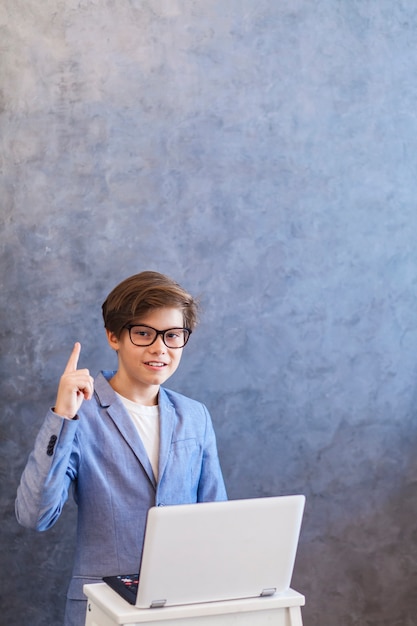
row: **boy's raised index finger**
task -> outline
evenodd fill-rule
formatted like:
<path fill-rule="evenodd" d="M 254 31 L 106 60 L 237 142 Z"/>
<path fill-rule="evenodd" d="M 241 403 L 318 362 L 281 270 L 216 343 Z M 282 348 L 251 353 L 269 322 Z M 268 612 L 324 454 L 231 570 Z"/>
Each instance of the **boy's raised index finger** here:
<path fill-rule="evenodd" d="M 74 345 L 72 352 L 69 358 L 64 371 L 66 373 L 76 371 L 78 363 L 78 361 L 81 349 L 81 345 L 78 341 Z"/>

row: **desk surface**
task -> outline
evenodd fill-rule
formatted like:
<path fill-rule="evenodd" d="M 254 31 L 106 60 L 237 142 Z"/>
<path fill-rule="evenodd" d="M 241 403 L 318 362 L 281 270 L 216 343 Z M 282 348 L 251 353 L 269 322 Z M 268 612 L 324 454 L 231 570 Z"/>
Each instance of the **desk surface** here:
<path fill-rule="evenodd" d="M 301 594 L 291 589 L 283 593 L 272 596 L 226 601 L 170 607 L 165 607 L 161 609 L 139 609 L 130 605 L 105 583 L 84 585 L 83 591 L 90 601 L 99 607 L 117 623 L 121 624 L 160 621 L 162 616 L 167 620 L 178 618 L 218 615 L 230 613 L 269 610 L 289 607 L 304 606 L 306 598 Z"/>

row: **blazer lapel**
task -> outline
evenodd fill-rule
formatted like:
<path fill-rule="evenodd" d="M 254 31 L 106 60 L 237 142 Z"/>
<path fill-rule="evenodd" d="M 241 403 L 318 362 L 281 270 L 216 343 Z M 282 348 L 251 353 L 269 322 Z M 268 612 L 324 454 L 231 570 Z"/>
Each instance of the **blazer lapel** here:
<path fill-rule="evenodd" d="M 175 411 L 174 407 L 168 398 L 165 391 L 161 386 L 159 393 L 159 409 L 160 431 L 159 463 L 159 482 L 161 479 L 166 467 L 171 449 L 172 438 L 175 422 Z"/>
<path fill-rule="evenodd" d="M 152 467 L 140 436 L 133 422 L 122 401 L 117 396 L 109 384 L 103 380 L 97 378 L 95 384 L 96 393 L 102 407 L 107 409 L 107 413 L 113 421 L 122 436 L 137 458 L 155 489 L 156 489 L 156 482 Z M 107 373 L 103 372 L 105 379 Z"/>

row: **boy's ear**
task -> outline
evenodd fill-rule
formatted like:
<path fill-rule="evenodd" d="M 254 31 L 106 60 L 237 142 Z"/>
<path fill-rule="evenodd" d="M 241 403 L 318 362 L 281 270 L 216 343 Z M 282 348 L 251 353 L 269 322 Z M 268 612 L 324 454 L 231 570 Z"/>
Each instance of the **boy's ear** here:
<path fill-rule="evenodd" d="M 115 350 L 117 351 L 119 347 L 119 340 L 114 332 L 107 329 L 106 328 L 106 333 L 108 342 L 110 347 Z"/>

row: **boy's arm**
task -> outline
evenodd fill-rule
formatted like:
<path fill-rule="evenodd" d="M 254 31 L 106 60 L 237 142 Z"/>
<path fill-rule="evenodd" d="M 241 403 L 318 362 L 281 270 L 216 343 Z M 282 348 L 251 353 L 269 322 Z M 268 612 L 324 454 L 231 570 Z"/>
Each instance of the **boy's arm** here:
<path fill-rule="evenodd" d="M 60 379 L 55 407 L 50 410 L 36 439 L 34 448 L 25 467 L 18 490 L 15 506 L 16 516 L 19 522 L 24 526 L 38 530 L 45 530 L 56 522 L 68 497 L 69 485 L 77 473 L 78 459 L 75 443 L 75 437 L 79 421 L 74 419 L 84 399 L 92 399 L 94 382 L 87 369 L 77 369 L 81 347 L 80 343 L 76 342 Z"/>
<path fill-rule="evenodd" d="M 68 492 L 71 481 L 77 476 L 78 456 L 76 441 L 76 433 L 79 421 L 61 418 L 50 409 L 35 441 L 34 448 L 29 457 L 18 488 L 15 509 L 17 520 L 23 526 L 41 531 L 48 529 L 56 522 L 68 497 Z"/>
<path fill-rule="evenodd" d="M 198 502 L 210 501 L 227 500 L 227 495 L 221 468 L 218 453 L 215 434 L 210 415 L 206 407 L 204 407 L 206 414 L 206 427 L 205 442 L 203 456 L 202 468 L 198 490 Z"/>

